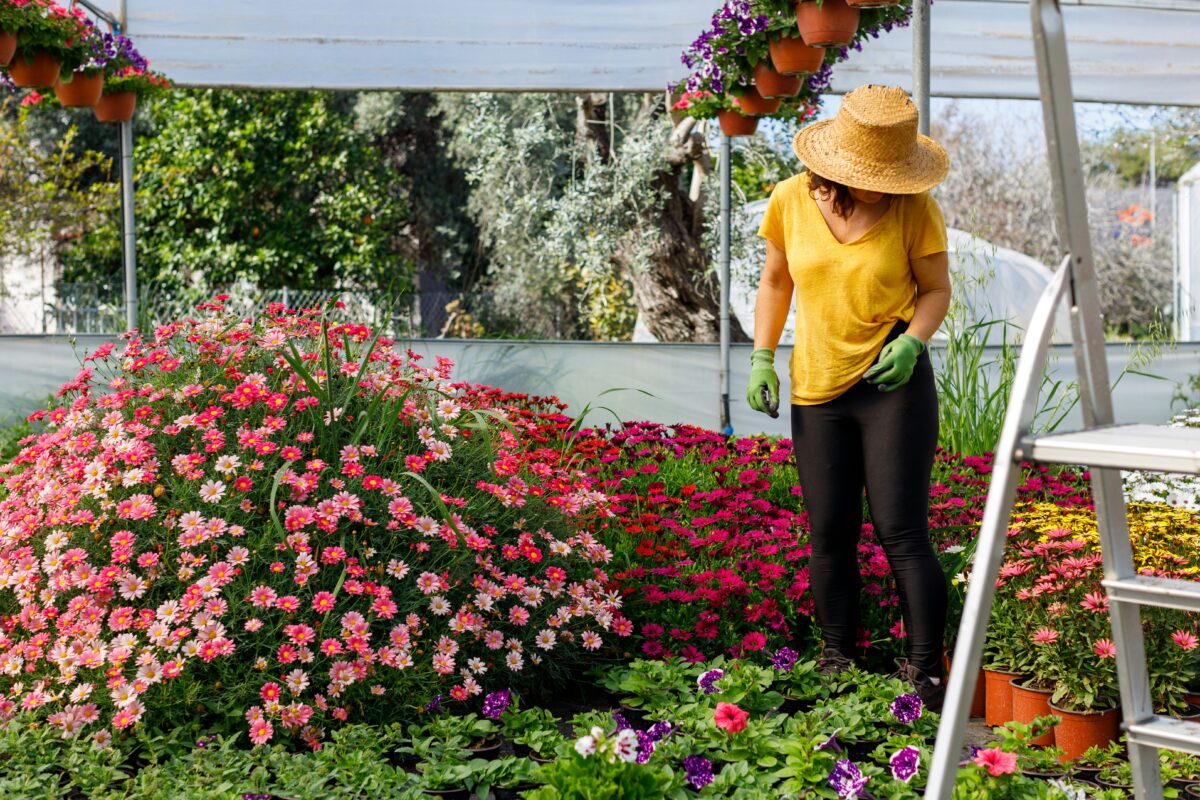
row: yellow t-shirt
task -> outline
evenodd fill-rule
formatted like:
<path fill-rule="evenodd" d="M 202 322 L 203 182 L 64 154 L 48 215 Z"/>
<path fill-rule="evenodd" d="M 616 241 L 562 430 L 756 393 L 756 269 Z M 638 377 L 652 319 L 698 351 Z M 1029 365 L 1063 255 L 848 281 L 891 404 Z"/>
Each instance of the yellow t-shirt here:
<path fill-rule="evenodd" d="M 948 250 L 944 218 L 936 201 L 927 193 L 891 196 L 889 208 L 863 236 L 845 245 L 836 240 L 808 188 L 808 175 L 802 172 L 775 185 L 758 234 L 785 251 L 795 290 L 795 338 L 790 367 L 792 404 L 813 405 L 833 400 L 853 386 L 873 363 L 895 321 L 911 321 L 916 305 L 917 285 L 910 260 Z"/>

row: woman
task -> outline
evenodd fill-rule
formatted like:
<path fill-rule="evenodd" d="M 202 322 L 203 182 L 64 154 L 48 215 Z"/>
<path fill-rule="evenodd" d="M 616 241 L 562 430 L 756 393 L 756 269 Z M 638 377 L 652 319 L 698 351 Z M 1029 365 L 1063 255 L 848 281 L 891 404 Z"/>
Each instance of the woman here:
<path fill-rule="evenodd" d="M 897 582 L 907 647 L 899 672 L 934 710 L 940 709 L 944 691 L 940 668 L 946 613 L 946 582 L 928 536 L 928 491 L 938 432 L 938 413 L 933 371 L 925 346 L 946 315 L 950 298 L 945 224 L 939 206 L 926 192 L 946 177 L 950 161 L 939 144 L 917 133 L 917 111 L 901 88 L 866 85 L 846 95 L 835 119 L 811 124 L 796 135 L 793 149 L 809 171 L 780 182 L 773 191 L 759 234 L 767 240 L 767 256 L 756 300 L 754 349 L 747 398 L 754 410 L 774 414 L 780 399 L 773 358 L 794 295 L 797 307 L 795 341 L 791 362 L 791 425 L 800 483 L 811 531 L 810 582 L 824 645 L 821 670 L 831 675 L 851 666 L 860 637 L 858 626 L 860 579 L 857 557 L 864 487 L 873 525 Z"/>

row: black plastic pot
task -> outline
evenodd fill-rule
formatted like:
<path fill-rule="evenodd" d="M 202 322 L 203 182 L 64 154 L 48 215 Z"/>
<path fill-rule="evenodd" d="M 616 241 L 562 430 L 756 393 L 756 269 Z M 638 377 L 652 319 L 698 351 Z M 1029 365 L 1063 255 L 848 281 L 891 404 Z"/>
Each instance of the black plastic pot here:
<path fill-rule="evenodd" d="M 1194 798 L 1200 798 L 1200 783 L 1191 783 L 1184 790 L 1187 797 Z"/>
<path fill-rule="evenodd" d="M 497 787 L 493 790 L 494 800 L 520 800 L 524 793 L 536 788 L 536 784 L 520 784 L 511 788 Z"/>
<path fill-rule="evenodd" d="M 465 748 L 471 755 L 472 758 L 477 758 L 489 761 L 499 759 L 503 742 L 498 740 L 491 743 Z"/>
<path fill-rule="evenodd" d="M 1022 774 L 1026 777 L 1034 779 L 1047 781 L 1066 778 L 1067 773 L 1064 771 L 1046 772 L 1042 772 L 1030 770 L 1022 770 Z"/>
<path fill-rule="evenodd" d="M 470 791 L 464 788 L 456 788 L 452 789 L 425 789 L 423 793 L 429 796 L 441 798 L 444 800 L 469 800 L 471 794 Z"/>

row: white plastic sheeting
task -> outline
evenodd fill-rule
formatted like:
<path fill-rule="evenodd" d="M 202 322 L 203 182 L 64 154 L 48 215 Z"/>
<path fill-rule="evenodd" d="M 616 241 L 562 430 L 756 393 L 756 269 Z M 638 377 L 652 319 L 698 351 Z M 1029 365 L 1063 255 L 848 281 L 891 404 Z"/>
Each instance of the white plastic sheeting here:
<path fill-rule="evenodd" d="M 656 91 L 684 76 L 678 55 L 706 26 L 721 0 L 419 0 L 298 0 L 266 2 L 239 0 L 124 0 L 127 29 L 154 64 L 183 86 L 239 86 L 296 88 Z M 1200 0 L 1151 0 L 1143 2 L 1063 2 L 1076 98 L 1091 101 L 1200 105 Z M 987 0 L 937 0 L 932 9 L 932 95 L 958 97 L 1036 98 L 1038 94 L 1028 3 Z M 912 87 L 911 32 L 901 29 L 882 36 L 835 70 L 833 90 L 840 93 L 870 81 Z M 119 14 L 118 0 L 100 0 L 102 4 Z"/>
<path fill-rule="evenodd" d="M 1175 259 L 1175 277 L 1174 318 L 1176 322 L 1176 338 L 1180 341 L 1200 341 L 1200 162 L 1180 178 L 1176 187 L 1176 217 L 1177 233 Z"/>
<path fill-rule="evenodd" d="M 989 321 L 1006 321 L 1022 331 L 1027 327 L 1038 299 L 1053 275 L 1047 266 L 1024 254 L 995 245 L 958 229 L 949 229 L 949 257 L 953 293 L 962 310 L 955 310 L 953 324 L 959 328 Z M 743 259 L 734 261 L 731 269 L 730 306 L 745 331 L 753 332 L 756 290 L 749 277 L 761 272 L 761 261 Z M 745 235 L 753 236 L 761 223 L 768 201 L 763 200 L 745 206 Z M 1068 312 L 1062 308 L 1056 321 L 1054 342 L 1069 342 L 1071 336 Z M 999 344 L 1003 332 L 1001 324 L 980 328 L 981 334 L 989 344 Z M 794 303 L 784 328 L 781 343 L 790 345 L 794 340 Z M 635 329 L 634 341 L 657 341 L 639 320 Z M 1017 330 L 1009 328 L 1009 342 L 1021 338 Z M 944 342 L 946 334 L 944 325 L 934 337 Z"/>
<path fill-rule="evenodd" d="M 649 420 L 668 424 L 687 423 L 717 429 L 719 349 L 717 345 L 443 340 L 424 339 L 404 343 L 427 358 L 438 354 L 455 360 L 454 378 L 501 387 L 511 391 L 557 396 L 569 404 L 568 414 L 577 415 L 590 402 L 594 405 L 586 423 L 599 425 L 616 420 Z M 5 365 L 4 383 L 0 384 L 0 422 L 43 405 L 60 384 L 76 376 L 81 356 L 112 337 L 79 336 L 75 354 L 67 337 L 0 337 L 0 363 Z M 1144 371 L 1169 378 L 1161 381 L 1138 374 L 1126 374 L 1113 393 L 1116 417 L 1123 421 L 1162 424 L 1170 417 L 1174 385 L 1200 369 L 1200 345 L 1183 345 L 1153 361 Z M 743 398 L 749 371 L 750 345 L 733 345 L 731 363 L 731 422 L 738 436 L 763 432 L 790 437 L 788 414 L 783 413 L 777 421 L 751 410 Z M 1051 372 L 1055 379 L 1073 379 L 1074 362 L 1069 345 L 1051 347 Z M 1130 350 L 1125 344 L 1107 344 L 1108 372 L 1115 379 L 1129 362 Z M 1080 427 L 1078 409 L 1064 421 L 1064 429 Z M 940 368 L 941 349 L 936 343 L 930 350 L 936 370 Z M 786 364 L 791 350 L 782 347 L 776 363 Z M 990 347 L 983 362 L 994 361 L 996 350 Z M 786 394 L 788 380 L 785 369 L 780 375 Z"/>

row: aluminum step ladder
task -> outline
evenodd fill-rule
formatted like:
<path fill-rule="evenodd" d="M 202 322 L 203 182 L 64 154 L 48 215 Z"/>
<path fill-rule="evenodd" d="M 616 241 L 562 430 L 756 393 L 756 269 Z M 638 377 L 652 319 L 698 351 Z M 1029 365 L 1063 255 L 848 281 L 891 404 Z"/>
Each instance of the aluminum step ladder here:
<path fill-rule="evenodd" d="M 1143 604 L 1200 612 L 1200 583 L 1141 576 L 1135 572 L 1120 469 L 1200 474 L 1200 430 L 1114 423 L 1096 278 L 1091 247 L 1062 12 L 1058 0 L 1031 0 L 1033 34 L 1057 213 L 1058 232 L 1067 256 L 1038 302 L 1021 353 L 999 443 L 956 648 L 925 797 L 929 800 L 950 800 L 962 754 L 963 735 L 979 667 L 1022 461 L 1085 465 L 1090 469 L 1118 671 L 1121 706 L 1137 800 L 1163 800 L 1158 749 L 1200 754 L 1200 724 L 1155 715 L 1150 697 L 1140 611 Z M 1085 430 L 1039 436 L 1030 435 L 1056 309 L 1067 294 Z"/>

